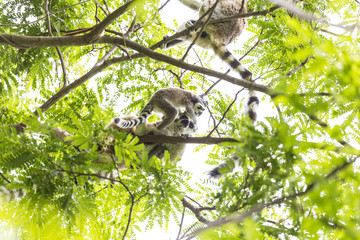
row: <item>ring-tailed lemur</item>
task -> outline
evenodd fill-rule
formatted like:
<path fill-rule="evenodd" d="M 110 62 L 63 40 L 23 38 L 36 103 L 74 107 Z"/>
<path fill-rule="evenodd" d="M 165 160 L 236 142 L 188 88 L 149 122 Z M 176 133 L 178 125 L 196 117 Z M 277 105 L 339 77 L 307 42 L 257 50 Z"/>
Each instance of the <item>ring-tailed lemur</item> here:
<path fill-rule="evenodd" d="M 164 121 L 158 121 L 154 123 L 142 123 L 133 128 L 132 132 L 137 136 L 154 135 L 176 136 L 183 137 L 188 137 L 193 135 L 196 131 L 195 124 L 189 115 L 186 111 L 179 114 L 175 121 L 166 127 L 162 130 L 159 130 L 158 126 Z M 148 154 L 149 159 L 150 157 L 155 156 L 159 158 L 163 157 L 165 150 L 169 151 L 171 161 L 175 160 L 182 156 L 185 147 L 184 143 L 171 144 L 165 143 L 152 143 L 150 144 L 145 144 L 145 150 Z M 119 131 L 127 131 L 127 129 L 119 127 L 118 120 L 117 118 L 114 118 L 107 126 L 106 128 L 114 128 Z M 125 119 L 129 120 L 138 118 L 134 116 L 125 116 L 121 118 L 121 120 Z"/>
<path fill-rule="evenodd" d="M 131 128 L 138 125 L 142 123 L 154 112 L 158 112 L 164 115 L 163 119 L 157 127 L 159 130 L 163 130 L 172 123 L 178 116 L 179 108 L 184 107 L 187 113 L 193 122 L 196 128 L 197 120 L 196 122 L 196 117 L 201 115 L 206 108 L 207 104 L 203 97 L 195 94 L 191 92 L 178 88 L 163 88 L 154 93 L 145 107 L 141 112 L 139 117 L 135 119 L 131 120 L 127 120 L 119 118 L 114 118 L 113 121 L 119 128 Z"/>
<path fill-rule="evenodd" d="M 135 135 L 143 136 L 146 135 L 155 135 L 178 136 L 184 137 L 191 136 L 195 133 L 196 129 L 194 124 L 192 120 L 186 112 L 180 113 L 178 118 L 176 118 L 174 122 L 161 131 L 156 127 L 161 121 L 154 123 L 145 124 L 145 123 L 139 125 L 133 128 L 132 131 Z M 173 161 L 181 157 L 185 149 L 186 144 L 182 143 L 175 144 L 157 143 L 151 144 L 145 144 L 145 149 L 148 153 L 148 158 L 155 156 L 159 158 L 163 158 L 166 150 L 170 153 L 170 161 Z M 0 186 L 0 202 L 2 200 L 6 202 L 21 198 L 26 195 L 26 189 L 10 189 L 5 186 Z M 113 184 L 114 184 L 116 179 L 119 171 L 115 170 L 109 173 L 105 171 L 96 171 L 96 175 L 99 175 L 100 180 L 104 178 L 108 180 Z M 65 137 L 72 135 L 64 131 L 60 132 L 59 128 L 55 131 L 55 135 L 59 135 L 58 138 L 65 141 Z M 107 128 L 114 128 L 119 131 L 125 131 L 129 132 L 129 129 L 122 129 L 117 126 L 112 120 L 107 126 Z M 129 120 L 136 118 L 131 116 L 122 117 Z M 120 169 L 124 167 L 124 164 L 119 164 L 118 168 Z M 105 158 L 100 160 L 99 159 L 99 163 L 106 160 Z"/>
<path fill-rule="evenodd" d="M 214 24 L 208 24 L 200 35 L 196 42 L 197 45 L 203 48 L 212 48 L 214 52 L 218 56 L 240 74 L 243 79 L 250 81 L 252 81 L 252 73 L 241 65 L 241 64 L 225 46 L 234 41 L 241 33 L 245 27 L 246 23 L 246 18 L 237 18 L 234 19 Z M 246 0 L 219 0 L 210 19 L 214 20 L 232 16 L 236 14 L 247 12 Z M 256 121 L 256 109 L 259 103 L 258 99 L 255 95 L 253 89 L 249 90 L 250 97 L 247 104 L 247 111 L 250 118 L 254 121 Z M 176 39 L 165 44 L 162 48 L 167 48 L 172 47 L 186 41 L 194 41 L 201 30 L 201 25 L 198 28 L 192 31 L 189 35 L 185 36 L 181 39 Z M 200 7 L 199 12 L 200 17 L 203 15 L 215 4 L 216 0 L 205 0 Z M 189 29 L 195 22 L 195 20 L 189 20 L 181 25 L 176 32 L 179 32 L 185 29 Z M 179 0 L 192 9 L 196 9 L 199 4 L 197 1 L 193 2 L 189 0 Z"/>

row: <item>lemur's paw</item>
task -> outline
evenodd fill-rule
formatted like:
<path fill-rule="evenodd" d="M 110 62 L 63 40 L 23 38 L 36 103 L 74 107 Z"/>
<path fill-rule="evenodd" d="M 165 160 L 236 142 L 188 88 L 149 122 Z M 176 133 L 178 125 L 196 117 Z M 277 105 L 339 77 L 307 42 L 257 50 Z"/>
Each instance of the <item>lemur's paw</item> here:
<path fill-rule="evenodd" d="M 162 41 L 163 41 L 159 47 L 160 49 L 164 49 L 168 47 L 167 44 L 168 46 L 167 39 L 170 37 L 168 35 L 164 35 Z"/>
<path fill-rule="evenodd" d="M 188 20 L 185 24 L 185 26 L 186 28 L 191 30 L 194 31 L 194 29 L 191 29 L 194 24 L 196 21 L 194 20 Z"/>
<path fill-rule="evenodd" d="M 119 124 L 121 120 L 121 119 L 117 117 L 113 119 L 113 120 L 115 124 Z"/>

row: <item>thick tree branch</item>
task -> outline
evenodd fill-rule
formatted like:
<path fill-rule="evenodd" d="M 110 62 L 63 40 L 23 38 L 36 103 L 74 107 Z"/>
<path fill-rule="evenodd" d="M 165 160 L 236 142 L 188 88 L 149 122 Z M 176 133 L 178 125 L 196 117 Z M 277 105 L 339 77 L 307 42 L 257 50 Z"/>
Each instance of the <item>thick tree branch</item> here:
<path fill-rule="evenodd" d="M 200 208 L 195 207 L 184 198 L 183 197 L 182 201 L 184 208 L 188 208 L 190 210 L 194 213 L 196 218 L 201 222 L 208 225 L 212 223 L 212 222 L 208 220 L 201 214 L 201 210 L 198 209 Z"/>
<path fill-rule="evenodd" d="M 185 138 L 181 137 L 163 136 L 159 135 L 148 135 L 146 136 L 137 136 L 139 139 L 139 143 L 167 143 L 174 144 L 178 143 L 195 144 L 217 144 L 225 142 L 242 142 L 238 140 L 233 138 L 225 138 L 205 137 L 189 137 Z"/>
<path fill-rule="evenodd" d="M 81 85 L 91 78 L 111 65 L 115 63 L 118 63 L 123 61 L 127 61 L 131 59 L 135 59 L 140 57 L 143 55 L 138 54 L 136 55 L 132 55 L 131 57 L 125 56 L 127 57 L 119 57 L 115 59 L 103 60 L 103 58 L 98 61 L 104 62 L 103 63 L 99 65 L 97 64 L 88 72 L 75 81 L 68 85 L 62 88 L 55 94 L 39 107 L 43 112 L 47 110 L 58 101 L 61 99 L 74 89 Z M 36 109 L 33 113 L 37 116 L 38 115 L 38 111 Z"/>
<path fill-rule="evenodd" d="M 229 17 L 213 20 L 210 21 L 209 24 L 213 24 L 218 23 L 229 21 L 235 19 L 241 18 L 245 18 L 255 16 L 265 16 L 281 7 L 276 5 L 267 10 L 252 12 L 242 13 L 234 15 Z"/>
<path fill-rule="evenodd" d="M 106 18 L 93 28 L 89 34 L 87 34 L 88 41 L 93 42 L 95 42 L 103 33 L 106 28 L 119 17 L 132 7 L 134 2 L 138 0 L 131 0 L 108 15 Z"/>
<path fill-rule="evenodd" d="M 220 78 L 231 83 L 247 88 L 250 88 L 254 90 L 275 96 L 279 94 L 267 86 L 254 83 L 241 79 L 237 78 L 215 71 L 209 69 L 196 66 L 186 63 L 180 60 L 175 59 L 164 54 L 159 53 L 154 51 L 139 44 L 130 40 L 116 37 L 108 36 L 104 36 L 99 39 L 98 43 L 110 43 L 116 45 L 122 45 L 133 49 L 144 55 L 159 61 L 165 62 L 174 66 L 211 76 L 213 77 Z"/>

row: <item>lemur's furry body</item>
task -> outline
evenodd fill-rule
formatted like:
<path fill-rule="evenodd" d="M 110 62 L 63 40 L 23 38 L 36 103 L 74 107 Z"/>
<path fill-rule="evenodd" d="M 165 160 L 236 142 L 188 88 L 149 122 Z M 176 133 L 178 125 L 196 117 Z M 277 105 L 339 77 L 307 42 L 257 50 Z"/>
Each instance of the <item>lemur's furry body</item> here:
<path fill-rule="evenodd" d="M 195 94 L 191 92 L 178 88 L 163 88 L 154 93 L 145 107 L 141 112 L 138 118 L 131 120 L 127 120 L 119 118 L 114 118 L 113 121 L 119 128 L 131 128 L 138 125 L 142 123 L 154 112 L 162 113 L 164 117 L 157 127 L 159 130 L 163 130 L 172 123 L 178 116 L 179 108 L 185 108 L 185 110 L 193 122 L 196 127 L 196 123 L 197 125 L 196 117 L 201 115 L 204 110 L 205 110 L 207 103 L 202 97 Z"/>
<path fill-rule="evenodd" d="M 203 48 L 212 48 L 215 54 L 232 67 L 236 71 L 240 74 L 243 79 L 250 81 L 252 80 L 252 73 L 241 65 L 241 64 L 232 54 L 227 48 L 226 46 L 235 40 L 242 32 L 246 24 L 246 18 L 237 18 L 231 20 L 213 24 L 208 24 L 200 35 L 196 42 L 197 45 Z M 238 14 L 247 12 L 246 0 L 219 0 L 219 2 L 215 8 L 213 13 L 211 16 L 211 20 L 220 19 Z M 254 121 L 256 121 L 256 108 L 259 103 L 258 99 L 250 88 L 250 97 L 248 103 L 248 113 L 250 118 Z M 167 48 L 177 45 L 185 40 L 193 42 L 201 30 L 201 25 L 199 27 L 186 36 L 182 39 L 177 39 L 168 43 L 163 47 Z M 203 15 L 215 4 L 216 0 L 205 0 L 199 8 L 199 16 Z M 199 3 L 195 1 L 185 0 L 179 0 L 192 9 L 196 9 Z M 195 20 L 191 20 L 184 23 L 178 28 L 178 32 L 190 27 L 194 24 Z"/>
<path fill-rule="evenodd" d="M 183 112 L 169 125 L 160 131 L 158 127 L 163 121 L 159 121 L 152 123 L 147 123 L 143 122 L 135 127 L 133 127 L 131 132 L 138 136 L 153 135 L 177 136 L 181 137 L 185 137 L 192 136 L 196 131 L 194 123 L 187 112 Z M 155 156 L 162 159 L 165 149 L 169 151 L 171 161 L 175 160 L 180 157 L 181 157 L 185 148 L 185 144 L 178 144 L 156 143 L 151 144 L 145 144 L 145 150 L 148 154 L 149 157 Z M 127 128 L 122 128 L 118 126 L 120 125 L 114 121 L 118 120 L 115 117 L 107 126 L 107 128 L 114 128 L 120 131 L 130 132 Z M 132 120 L 138 118 L 135 116 L 126 116 L 121 118 L 122 119 Z"/>

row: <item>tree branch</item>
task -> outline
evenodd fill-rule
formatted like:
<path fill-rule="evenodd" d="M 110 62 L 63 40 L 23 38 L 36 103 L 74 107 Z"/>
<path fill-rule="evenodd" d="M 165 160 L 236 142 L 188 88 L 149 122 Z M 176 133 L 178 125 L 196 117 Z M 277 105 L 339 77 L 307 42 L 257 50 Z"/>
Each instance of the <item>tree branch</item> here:
<path fill-rule="evenodd" d="M 104 20 L 99 23 L 99 24 L 95 26 L 87 36 L 89 42 L 95 42 L 103 33 L 106 28 L 119 17 L 132 7 L 134 2 L 138 0 L 131 0 L 111 13 L 107 16 L 106 16 Z"/>
<path fill-rule="evenodd" d="M 236 142 L 234 143 L 240 142 L 242 142 L 238 140 L 233 138 L 225 138 L 205 137 L 186 137 L 188 138 L 178 137 L 167 136 L 157 135 L 149 135 L 145 136 L 137 136 L 139 139 L 139 143 L 167 143 L 174 144 L 178 143 L 193 144 L 217 144 L 225 142 Z"/>
<path fill-rule="evenodd" d="M 224 18 L 213 20 L 212 20 L 208 23 L 210 24 L 220 23 L 228 21 L 235 19 L 241 18 L 245 18 L 255 16 L 265 16 L 281 7 L 279 6 L 274 6 L 270 8 L 271 9 L 260 11 L 252 12 L 242 13 L 231 16 Z"/>
<path fill-rule="evenodd" d="M 103 61 L 103 59 L 106 55 L 101 59 L 98 61 L 102 61 L 104 62 L 103 63 L 99 65 L 97 64 L 88 72 L 75 81 L 68 85 L 62 88 L 55 94 L 39 107 L 43 112 L 47 110 L 58 101 L 61 99 L 74 89 L 81 85 L 91 78 L 111 65 L 115 63 L 119 63 L 120 62 L 138 58 L 142 56 L 143 55 L 138 54 L 136 55 L 132 55 L 131 57 L 125 56 L 127 57 L 119 57 L 115 59 L 111 59 Z M 35 109 L 34 113 L 37 117 L 39 112 Z"/>
<path fill-rule="evenodd" d="M 286 73 L 285 75 L 289 77 L 290 76 L 299 70 L 303 67 L 304 67 L 307 62 L 308 62 L 311 57 L 306 58 L 302 63 L 301 61 L 300 65 Z"/>
<path fill-rule="evenodd" d="M 0 172 L 0 176 L 7 182 L 10 184 L 11 184 L 11 181 L 6 178 L 2 173 L 3 172 Z"/>
<path fill-rule="evenodd" d="M 182 214 L 181 221 L 179 227 L 179 231 L 176 239 L 178 240 L 179 239 L 182 228 L 184 218 L 185 214 L 185 211 L 186 207 L 184 206 Z"/>
<path fill-rule="evenodd" d="M 174 66 L 211 76 L 225 80 L 229 82 L 246 88 L 250 88 L 256 91 L 262 92 L 268 94 L 271 92 L 272 96 L 279 95 L 274 93 L 276 92 L 267 86 L 254 83 L 247 81 L 243 79 L 236 78 L 222 73 L 205 68 L 200 67 L 189 64 L 160 53 L 156 52 L 137 43 L 130 40 L 116 37 L 108 36 L 104 36 L 99 39 L 98 43 L 110 43 L 116 45 L 122 45 L 133 49 L 144 55 L 159 61 L 165 62 Z"/>
<path fill-rule="evenodd" d="M 131 194 L 131 205 L 129 211 L 129 215 L 128 220 L 125 231 L 124 232 L 124 236 L 123 234 L 122 240 L 124 240 L 126 236 L 130 225 L 132 213 L 135 202 L 133 197 Z"/>
<path fill-rule="evenodd" d="M 190 210 L 194 213 L 196 218 L 201 222 L 208 225 L 212 223 L 213 222 L 208 220 L 203 216 L 202 215 L 200 210 L 196 207 L 195 207 L 191 204 L 184 198 L 183 197 L 182 202 L 184 206 L 184 208 L 188 208 Z"/>

